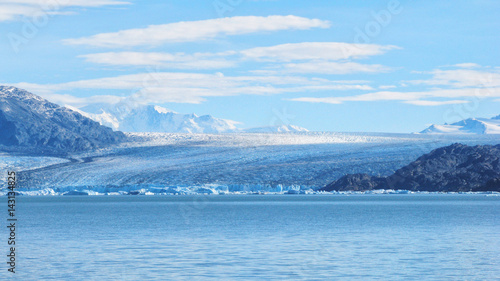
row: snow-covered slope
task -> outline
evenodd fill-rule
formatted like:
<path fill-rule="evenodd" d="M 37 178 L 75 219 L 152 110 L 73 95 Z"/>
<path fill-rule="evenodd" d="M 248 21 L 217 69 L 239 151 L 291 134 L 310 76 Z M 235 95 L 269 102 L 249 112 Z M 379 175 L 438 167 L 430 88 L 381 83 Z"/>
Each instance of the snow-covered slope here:
<path fill-rule="evenodd" d="M 490 119 L 484 118 L 471 118 L 464 120 L 448 125 L 449 124 L 441 125 L 432 125 L 426 129 L 420 132 L 426 134 L 500 134 L 500 115 Z"/>
<path fill-rule="evenodd" d="M 195 114 L 180 114 L 162 107 L 153 105 L 146 105 L 130 106 L 126 104 L 120 103 L 115 105 L 98 104 L 84 107 L 79 110 L 80 113 L 104 125 L 120 131 L 131 132 L 158 132 L 181 133 L 221 133 L 236 130 L 237 121 L 216 118 L 209 115 L 198 116 Z"/>

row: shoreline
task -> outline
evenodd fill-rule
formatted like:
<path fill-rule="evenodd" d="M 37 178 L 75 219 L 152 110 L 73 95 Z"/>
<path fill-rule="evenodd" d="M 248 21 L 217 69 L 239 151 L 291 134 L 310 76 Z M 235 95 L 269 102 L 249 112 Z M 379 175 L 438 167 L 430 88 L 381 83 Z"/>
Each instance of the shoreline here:
<path fill-rule="evenodd" d="M 57 189 L 47 188 L 37 190 L 15 190 L 16 196 L 27 196 L 31 197 L 46 196 L 192 196 L 190 195 L 201 196 L 232 195 L 242 196 L 245 195 L 319 195 L 323 196 L 336 195 L 411 195 L 409 194 L 420 195 L 428 194 L 433 195 L 439 194 L 448 195 L 479 195 L 500 196 L 500 192 L 492 191 L 473 191 L 449 192 L 437 191 L 433 192 L 429 191 L 391 190 L 392 189 L 384 190 L 386 189 L 363 191 L 332 191 L 296 190 L 292 189 L 285 191 L 276 192 L 270 191 L 230 191 L 200 192 L 190 191 L 168 192 L 163 192 L 156 190 L 143 189 L 127 191 L 122 190 L 116 191 L 101 192 L 89 189 L 77 189 L 61 191 Z M 1 190 L 0 196 L 7 196 L 9 191 Z"/>

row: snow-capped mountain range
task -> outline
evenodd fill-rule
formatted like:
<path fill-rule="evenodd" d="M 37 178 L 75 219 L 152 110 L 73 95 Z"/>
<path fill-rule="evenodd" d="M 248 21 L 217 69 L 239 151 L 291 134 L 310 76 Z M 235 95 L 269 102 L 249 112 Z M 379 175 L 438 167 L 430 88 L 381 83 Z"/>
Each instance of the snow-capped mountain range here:
<path fill-rule="evenodd" d="M 120 131 L 129 132 L 155 132 L 188 133 L 220 133 L 236 129 L 237 122 L 230 120 L 215 118 L 209 115 L 198 116 L 195 114 L 181 114 L 156 105 L 138 105 L 130 106 L 126 104 L 119 103 L 115 105 L 97 104 L 84 107 L 80 109 L 70 108 L 104 125 Z"/>
<path fill-rule="evenodd" d="M 428 134 L 488 134 L 500 134 L 500 115 L 499 115 L 490 119 L 484 118 L 471 118 L 460 121 L 455 123 L 442 125 L 436 125 L 434 124 L 419 133 Z"/>
<path fill-rule="evenodd" d="M 236 128 L 240 123 L 236 121 L 218 118 L 208 115 L 199 116 L 195 114 L 181 114 L 156 105 L 132 105 L 124 103 L 119 103 L 114 105 L 102 104 L 96 104 L 87 106 L 79 109 L 69 106 L 69 108 L 104 125 L 120 131 L 129 132 L 154 132 L 177 133 L 208 133 L 212 134 L 217 133 L 240 132 L 259 133 L 292 132 L 305 132 L 309 130 L 293 125 L 286 125 L 244 129 Z"/>

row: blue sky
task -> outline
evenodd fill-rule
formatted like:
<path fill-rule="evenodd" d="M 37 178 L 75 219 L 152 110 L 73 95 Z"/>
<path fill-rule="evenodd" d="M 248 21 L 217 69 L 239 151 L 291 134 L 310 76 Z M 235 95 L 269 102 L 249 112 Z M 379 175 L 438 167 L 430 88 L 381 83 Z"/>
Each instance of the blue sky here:
<path fill-rule="evenodd" d="M 471 117 L 490 117 L 500 114 L 499 20 L 500 2 L 491 0 L 459 1 L 290 1 L 223 0 L 185 1 L 68 0 L 19 0 L 0 2 L 0 48 L 1 52 L 0 83 L 24 88 L 59 104 L 80 107 L 90 104 L 124 102 L 157 104 L 182 113 L 206 114 L 242 122 L 242 127 L 294 124 L 314 131 L 369 132 L 413 132 L 422 130 L 430 123 L 448 123 Z"/>

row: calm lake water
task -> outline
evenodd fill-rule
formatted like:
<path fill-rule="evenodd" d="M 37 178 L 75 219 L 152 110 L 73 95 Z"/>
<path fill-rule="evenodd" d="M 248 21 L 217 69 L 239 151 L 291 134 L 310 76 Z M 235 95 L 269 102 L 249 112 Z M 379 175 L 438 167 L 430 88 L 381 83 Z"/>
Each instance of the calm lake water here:
<path fill-rule="evenodd" d="M 12 280 L 296 280 L 400 280 L 494 280 L 500 278 L 500 197 L 481 195 L 437 194 L 403 195 L 266 195 L 158 196 L 90 196 L 18 197 L 17 272 L 14 276 L 7 272 L 5 254 L 0 279 L 16 277 Z M 2 252 L 8 252 L 5 226 L 3 232 Z"/>

